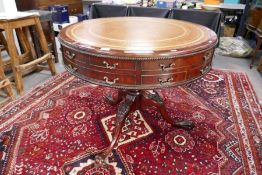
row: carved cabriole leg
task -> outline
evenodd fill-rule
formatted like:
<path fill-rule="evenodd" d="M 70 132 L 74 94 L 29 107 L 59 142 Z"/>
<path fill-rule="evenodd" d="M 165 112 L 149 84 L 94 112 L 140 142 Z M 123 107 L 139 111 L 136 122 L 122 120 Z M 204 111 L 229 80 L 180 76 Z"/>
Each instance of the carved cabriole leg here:
<path fill-rule="evenodd" d="M 181 128 L 186 130 L 190 130 L 193 129 L 194 125 L 193 122 L 189 121 L 185 121 L 175 122 L 170 118 L 166 110 L 165 105 L 162 99 L 158 93 L 157 91 L 147 91 L 147 92 L 143 94 L 142 105 L 141 107 L 143 108 L 147 108 L 148 107 L 153 106 L 157 108 L 161 114 L 164 120 L 169 123 L 174 127 Z"/>
<path fill-rule="evenodd" d="M 134 110 L 141 109 L 151 107 L 153 106 L 157 108 L 160 112 L 164 120 L 165 120 L 173 126 L 179 128 L 181 128 L 187 130 L 191 130 L 194 126 L 192 122 L 190 121 L 173 122 L 173 121 L 168 115 L 163 101 L 159 94 L 155 91 L 133 91 L 131 90 L 127 91 L 119 90 L 118 93 L 118 97 L 114 100 L 111 95 L 107 96 L 106 99 L 110 104 L 116 104 L 120 101 L 122 102 L 120 102 L 116 116 L 116 126 L 113 132 L 112 142 L 110 144 L 102 153 L 98 154 L 95 158 L 95 166 L 102 166 L 106 165 L 105 160 L 105 159 L 112 151 L 117 144 L 120 135 L 126 118 L 130 113 L 136 111 Z"/>
<path fill-rule="evenodd" d="M 113 133 L 112 141 L 107 149 L 100 154 L 95 157 L 95 161 L 98 166 L 105 164 L 105 159 L 112 151 L 116 145 L 123 127 L 126 117 L 132 112 L 134 111 L 135 102 L 138 100 L 139 92 L 135 91 L 130 91 L 132 92 L 128 92 L 122 102 L 120 102 L 116 116 L 116 122 L 115 126 L 116 126 Z"/>

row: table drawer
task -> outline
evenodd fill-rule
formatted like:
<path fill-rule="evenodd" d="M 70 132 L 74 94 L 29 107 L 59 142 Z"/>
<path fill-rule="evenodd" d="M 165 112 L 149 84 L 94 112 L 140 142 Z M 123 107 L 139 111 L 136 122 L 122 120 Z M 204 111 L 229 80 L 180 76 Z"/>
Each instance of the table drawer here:
<path fill-rule="evenodd" d="M 184 67 L 188 67 L 192 65 L 198 64 L 202 64 L 204 60 L 203 57 L 204 57 L 204 53 L 201 53 L 201 54 L 193 56 L 180 58 L 175 58 L 171 59 L 163 60 L 156 61 L 154 60 L 143 62 L 142 63 L 142 70 L 147 71 L 157 70 L 166 71 L 171 71 L 178 68 Z"/>
<path fill-rule="evenodd" d="M 174 84 L 174 83 L 186 80 L 186 78 L 187 72 L 176 72 L 178 73 L 168 74 L 152 75 L 142 75 L 142 84 L 145 85 L 165 85 Z"/>
<path fill-rule="evenodd" d="M 90 57 L 90 66 L 92 66 L 106 69 L 111 70 L 115 69 L 120 70 L 135 70 L 136 68 L 136 61 L 120 60 L 116 59 L 100 58 L 96 57 L 92 57 L 91 59 Z"/>
<path fill-rule="evenodd" d="M 70 60 L 72 62 L 80 62 L 76 64 L 79 64 L 80 63 L 84 65 L 88 65 L 88 57 L 78 52 L 73 50 L 66 47 L 62 47 L 63 58 L 66 59 Z"/>
<path fill-rule="evenodd" d="M 136 83 L 136 76 L 134 75 L 124 75 L 120 74 L 108 73 L 100 72 L 88 69 L 80 68 L 79 67 L 78 72 L 88 78 L 90 78 L 93 80 L 91 81 L 102 83 L 106 85 L 135 85 Z"/>
<path fill-rule="evenodd" d="M 72 72 L 78 72 L 79 70 L 79 66 L 73 62 L 69 59 L 65 58 L 63 61 L 65 66 L 66 66 L 66 68 L 70 70 Z"/>

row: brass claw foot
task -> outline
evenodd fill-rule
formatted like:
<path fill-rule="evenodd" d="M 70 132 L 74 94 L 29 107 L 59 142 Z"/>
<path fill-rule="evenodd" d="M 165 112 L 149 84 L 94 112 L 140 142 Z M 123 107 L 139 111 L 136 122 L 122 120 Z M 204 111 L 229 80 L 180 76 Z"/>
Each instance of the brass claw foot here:
<path fill-rule="evenodd" d="M 182 122 L 177 122 L 173 124 L 174 127 L 181 128 L 187 130 L 192 130 L 194 127 L 194 123 L 191 121 L 180 121 Z"/>
<path fill-rule="evenodd" d="M 106 164 L 105 160 L 115 147 L 118 143 L 117 143 L 119 139 L 120 134 L 124 125 L 125 120 L 129 113 L 133 112 L 134 110 L 133 108 L 136 103 L 134 102 L 138 100 L 139 93 L 136 91 L 130 91 L 128 94 L 124 93 L 119 93 L 118 96 L 117 100 L 111 100 L 113 99 L 111 95 L 108 97 L 106 98 L 108 99 L 112 102 L 117 102 L 121 99 L 122 100 L 119 104 L 119 105 L 116 116 L 116 122 L 115 127 L 113 133 L 112 140 L 109 146 L 103 151 L 95 157 L 95 164 L 98 166 L 104 165 Z M 125 95 L 125 97 L 122 96 Z"/>
<path fill-rule="evenodd" d="M 95 164 L 96 166 L 100 166 L 105 164 L 105 158 L 106 158 L 103 154 L 101 155 L 96 155 L 95 158 Z"/>
<path fill-rule="evenodd" d="M 154 92 L 149 92 L 147 93 L 147 97 L 148 99 L 143 100 L 146 101 L 147 104 L 145 105 L 149 106 L 153 106 L 157 107 L 157 108 L 160 112 L 163 119 L 170 124 L 175 127 L 180 128 L 187 130 L 191 130 L 195 127 L 194 126 L 193 122 L 189 121 L 185 121 L 177 122 L 174 123 L 173 121 L 167 113 L 164 103 L 162 99 L 158 93 L 157 91 L 152 91 Z"/>

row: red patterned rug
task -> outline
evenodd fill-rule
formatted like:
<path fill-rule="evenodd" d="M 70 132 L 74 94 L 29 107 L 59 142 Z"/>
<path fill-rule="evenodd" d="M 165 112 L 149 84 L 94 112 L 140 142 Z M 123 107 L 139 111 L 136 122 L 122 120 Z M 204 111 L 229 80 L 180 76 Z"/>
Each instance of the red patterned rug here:
<path fill-rule="evenodd" d="M 135 112 L 126 120 L 118 146 L 107 159 L 107 166 L 101 167 L 93 166 L 94 154 L 107 146 L 112 138 L 112 131 L 114 127 L 117 106 L 112 106 L 106 103 L 104 99 L 105 95 L 116 90 L 88 84 L 66 73 L 56 76 L 18 100 L 8 105 L 0 111 L 0 175 L 16 174 L 31 175 L 35 174 L 48 175 L 58 175 L 62 174 L 75 175 L 108 175 L 115 174 L 148 175 L 154 174 L 169 175 L 199 175 L 262 174 L 262 110 L 246 74 L 216 70 L 212 70 L 207 76 L 192 83 L 180 87 L 158 90 L 165 102 L 169 115 L 175 120 L 189 119 L 197 125 L 191 132 L 173 128 L 163 120 L 158 112 L 153 108 Z"/>

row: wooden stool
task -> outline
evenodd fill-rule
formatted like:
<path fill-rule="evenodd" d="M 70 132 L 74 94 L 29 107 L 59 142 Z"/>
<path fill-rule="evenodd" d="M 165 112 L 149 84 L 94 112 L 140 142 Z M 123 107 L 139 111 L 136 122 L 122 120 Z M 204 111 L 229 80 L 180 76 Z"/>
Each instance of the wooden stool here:
<path fill-rule="evenodd" d="M 55 66 L 53 61 L 53 57 L 49 50 L 46 39 L 43 32 L 39 18 L 37 15 L 30 15 L 30 16 L 8 19 L 0 19 L 0 30 L 3 30 L 5 32 L 7 49 L 10 57 L 11 65 L 14 76 L 15 81 L 17 90 L 21 96 L 24 92 L 24 88 L 22 80 L 22 75 L 37 69 L 40 63 L 47 61 L 50 70 L 53 76 L 56 72 Z M 34 27 L 38 35 L 39 41 L 44 55 L 40 58 L 36 58 L 36 54 L 32 43 L 32 39 L 29 31 L 29 27 Z M 20 41 L 21 49 L 25 52 L 19 56 L 15 42 L 13 32 L 14 28 Z"/>
<path fill-rule="evenodd" d="M 11 100 L 14 100 L 15 98 L 13 93 L 11 84 L 8 78 L 5 77 L 4 70 L 3 65 L 4 67 L 3 61 L 0 53 L 0 89 L 4 89 L 6 91 L 7 95 L 8 97 L 10 97 L 5 100 L 1 102 L 0 101 L 0 106 L 4 103 Z M 3 49 L 3 47 L 0 47 L 0 52 L 1 54 L 1 49 Z"/>

